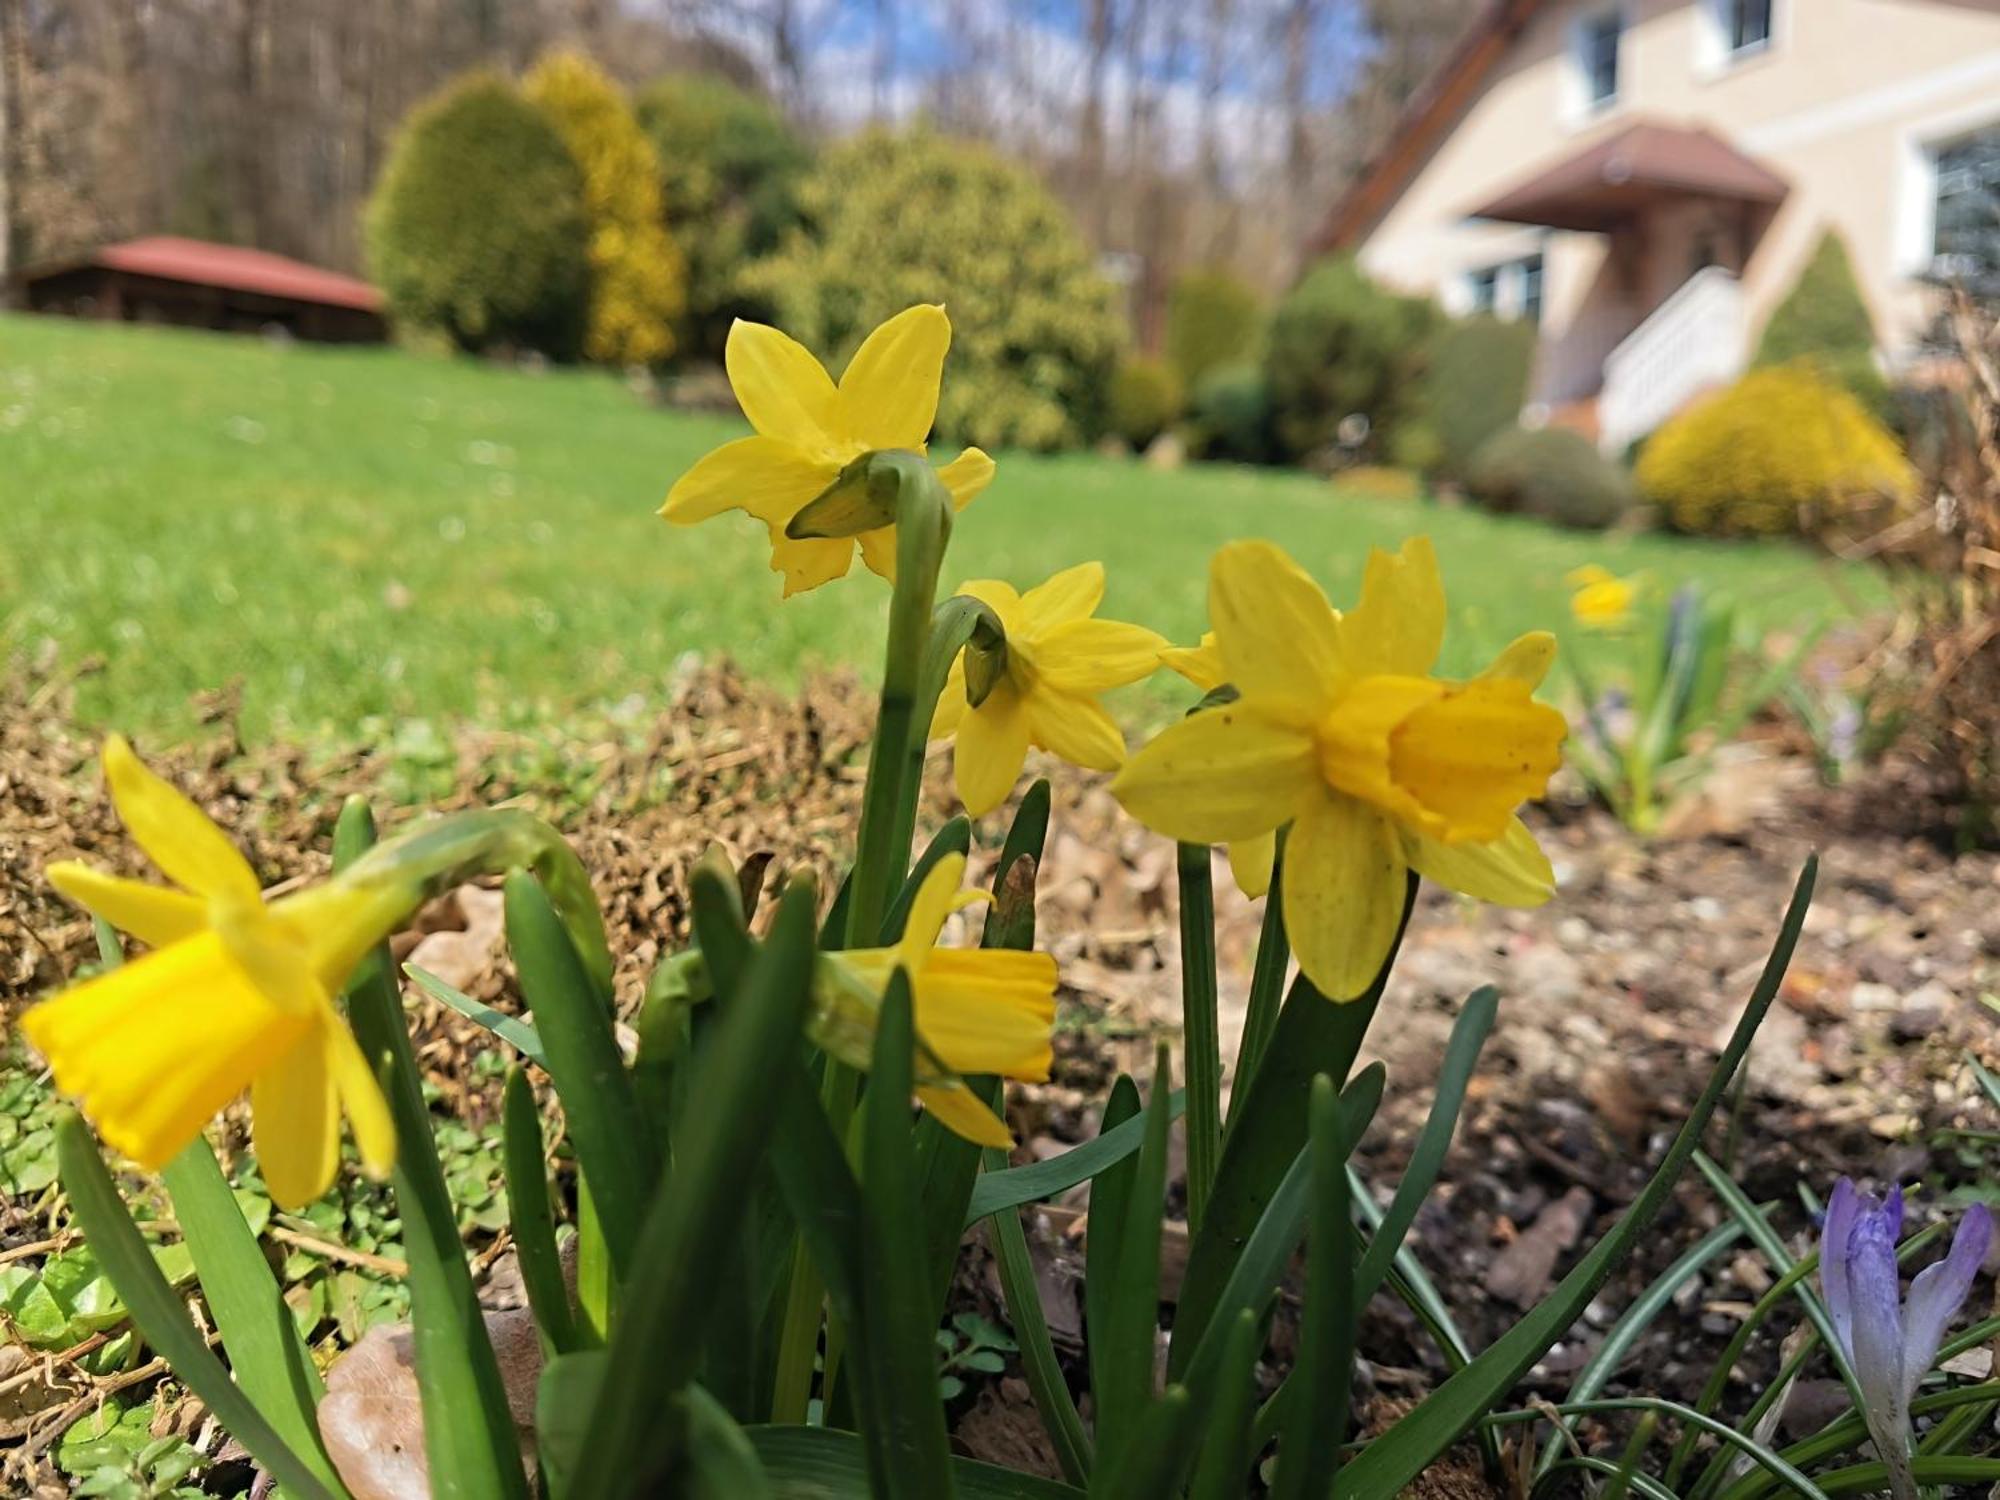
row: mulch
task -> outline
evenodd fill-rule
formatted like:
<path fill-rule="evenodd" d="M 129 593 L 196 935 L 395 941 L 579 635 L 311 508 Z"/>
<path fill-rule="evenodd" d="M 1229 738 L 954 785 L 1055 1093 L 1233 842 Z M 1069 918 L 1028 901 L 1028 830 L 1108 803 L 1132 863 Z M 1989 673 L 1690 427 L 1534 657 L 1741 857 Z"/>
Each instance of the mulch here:
<path fill-rule="evenodd" d="M 1392 1188 L 1429 1104 L 1429 1085 L 1458 1005 L 1478 984 L 1495 984 L 1503 1000 L 1444 1172 L 1410 1239 L 1475 1348 L 1495 1338 L 1619 1217 L 1699 1090 L 1765 958 L 1799 867 L 1814 848 L 1822 859 L 1818 896 L 1787 981 L 1757 1043 L 1737 1114 L 1709 1145 L 1797 1248 L 1811 1236 L 1798 1186 L 1824 1193 L 1841 1172 L 1917 1185 L 1917 1213 L 1990 1165 L 1945 1131 L 1992 1126 L 1965 1055 L 2000 1064 L 1990 1033 L 2000 985 L 2000 855 L 1952 852 L 1910 817 L 1922 804 L 1893 769 L 1868 785 L 1829 793 L 1773 740 L 1731 757 L 1666 839 L 1640 843 L 1568 788 L 1535 815 L 1562 882 L 1558 899 L 1536 912 L 1501 912 L 1426 889 L 1370 1043 L 1389 1069 L 1389 1095 L 1357 1161 L 1379 1194 Z M 452 741 L 433 806 L 526 806 L 558 821 L 593 873 L 619 955 L 618 994 L 629 1008 L 656 960 L 686 939 L 686 874 L 713 843 L 740 859 L 769 850 L 774 872 L 805 866 L 829 887 L 855 815 L 873 703 L 852 678 L 827 678 L 787 697 L 714 669 L 687 679 L 645 728 L 568 749 L 552 771 L 545 743 L 469 729 Z M 1146 1075 L 1153 1040 L 1178 1026 L 1173 850 L 1120 816 L 1098 779 L 1050 765 L 1057 801 L 1040 888 L 1040 933 L 1065 975 L 1056 1074 L 1048 1085 L 1015 1089 L 1011 1109 L 1023 1156 L 1052 1154 L 1081 1136 L 1116 1071 Z M 94 952 L 89 924 L 42 882 L 47 861 L 73 857 L 143 873 L 96 781 L 94 741 L 71 726 L 64 681 L 0 683 L 0 1021 L 62 981 Z M 196 744 L 144 755 L 231 830 L 269 886 L 317 877 L 342 798 L 369 796 L 391 828 L 415 811 L 390 805 L 402 772 L 385 750 L 316 757 L 292 746 L 242 747 L 223 702 Z M 1771 1276 L 1759 1257 L 1744 1251 L 1710 1266 L 1633 1350 L 1611 1388 L 1688 1397 Z M 1688 1180 L 1630 1262 L 1531 1376 L 1522 1395 L 1558 1399 L 1630 1298 L 1726 1212 L 1703 1185 Z M 441 900 L 417 924 L 427 966 L 502 1007 L 514 1003 L 490 903 L 474 891 Z M 1378 1297 L 1363 1337 L 1365 1395 L 1377 1416 L 1430 1390 L 1444 1368 L 1410 1316 Z M 449 1105 L 478 1121 L 493 1110 L 491 1071 L 473 1067 L 490 1038 L 457 1015 L 421 998 L 410 1006 L 425 1068 Z M 955 1414 L 960 1448 L 998 1461 L 1047 1464 L 1023 1383 L 1011 1373 L 968 1390 Z M 1028 1217 L 1049 1321 L 1075 1358 L 1084 1204 L 1066 1200 Z M 1216 863 L 1224 1038 L 1239 1024 L 1258 920 Z M 996 1279 L 977 1239 L 967 1248 L 956 1291 L 967 1305 L 998 1311 Z M 0 1204 L 0 1254 L 49 1233 L 42 1217 Z M 1745 1380 L 1769 1375 L 1786 1317 L 1745 1358 Z M 1434 1493 L 1484 1493 L 1440 1471 Z"/>

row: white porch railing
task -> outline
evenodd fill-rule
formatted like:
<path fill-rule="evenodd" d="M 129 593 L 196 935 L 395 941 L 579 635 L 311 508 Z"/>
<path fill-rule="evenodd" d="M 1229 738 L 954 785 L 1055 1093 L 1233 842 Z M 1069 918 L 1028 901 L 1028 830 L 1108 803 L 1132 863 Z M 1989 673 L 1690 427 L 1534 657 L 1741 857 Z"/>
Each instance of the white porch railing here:
<path fill-rule="evenodd" d="M 1609 455 L 1621 454 L 1629 444 L 1651 432 L 1698 392 L 1734 380 L 1747 366 L 1749 350 L 1743 293 L 1734 273 L 1713 265 L 1692 275 L 1605 358 L 1598 412 L 1601 448 Z"/>

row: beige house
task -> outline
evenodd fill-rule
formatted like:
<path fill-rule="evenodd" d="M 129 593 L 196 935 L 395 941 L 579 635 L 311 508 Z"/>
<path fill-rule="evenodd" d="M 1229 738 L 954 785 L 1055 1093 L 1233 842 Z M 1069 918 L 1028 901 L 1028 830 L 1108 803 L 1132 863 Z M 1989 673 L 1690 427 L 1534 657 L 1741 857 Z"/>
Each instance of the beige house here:
<path fill-rule="evenodd" d="M 1993 229 L 1965 230 L 1967 192 L 1991 187 L 2000 144 L 2000 0 L 1493 0 L 1328 222 L 1326 246 L 1352 248 L 1378 280 L 1435 296 L 1450 310 L 1537 319 L 1542 335 L 1531 395 L 1541 412 L 1598 433 L 1609 452 L 1646 433 L 1697 393 L 1742 371 L 1765 320 L 1828 228 L 1844 237 L 1875 322 L 1882 360 L 1892 369 L 1913 359 L 1938 295 L 1925 277 L 1992 250 Z"/>

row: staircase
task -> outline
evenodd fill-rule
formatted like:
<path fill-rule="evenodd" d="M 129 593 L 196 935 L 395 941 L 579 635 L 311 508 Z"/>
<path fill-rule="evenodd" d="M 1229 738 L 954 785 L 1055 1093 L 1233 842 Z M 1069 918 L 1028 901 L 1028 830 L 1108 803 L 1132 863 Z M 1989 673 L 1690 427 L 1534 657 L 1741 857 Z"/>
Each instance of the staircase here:
<path fill-rule="evenodd" d="M 1611 457 L 1622 454 L 1631 443 L 1651 432 L 1701 391 L 1733 381 L 1746 368 L 1749 353 L 1744 298 L 1735 274 L 1713 265 L 1696 273 L 1657 308 L 1605 358 L 1597 411 L 1600 449 Z"/>

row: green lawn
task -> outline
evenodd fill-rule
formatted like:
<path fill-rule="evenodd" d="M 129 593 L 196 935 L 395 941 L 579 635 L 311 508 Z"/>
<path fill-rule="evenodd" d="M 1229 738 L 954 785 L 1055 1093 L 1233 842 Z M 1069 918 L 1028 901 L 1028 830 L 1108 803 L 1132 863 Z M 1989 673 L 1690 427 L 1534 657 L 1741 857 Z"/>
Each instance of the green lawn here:
<path fill-rule="evenodd" d="M 853 662 L 870 672 L 887 590 L 866 572 L 782 605 L 757 524 L 737 516 L 694 530 L 667 527 L 652 514 L 673 477 L 702 452 L 741 430 L 734 422 L 654 411 L 600 372 L 529 373 L 392 352 L 270 346 L 253 339 L 0 316 L 0 656 L 34 652 L 51 639 L 65 659 L 103 658 L 79 700 L 87 718 L 154 735 L 186 732 L 190 694 L 243 678 L 246 734 L 350 735 L 371 715 L 528 722 L 565 707 L 656 697 L 687 654 L 732 656 L 751 672 L 787 682 L 815 667 Z M 1455 616 L 1445 667 L 1458 670 L 1517 631 L 1561 618 L 1566 570 L 1584 561 L 1647 571 L 1665 586 L 1696 576 L 1738 596 L 1753 620 L 1769 625 L 1884 598 L 1872 574 L 1827 566 L 1790 545 L 1707 544 L 1653 536 L 1613 542 L 1467 511 L 1353 498 L 1304 475 L 1199 465 L 1169 475 L 1094 456 L 1002 456 L 998 481 L 962 518 L 946 573 L 1031 583 L 1069 563 L 1099 557 L 1111 573 L 1105 611 L 1189 640 L 1203 626 L 1206 556 L 1226 538 L 1266 535 L 1289 547 L 1343 601 L 1352 595 L 1367 547 L 1429 530 L 1443 558 Z"/>

